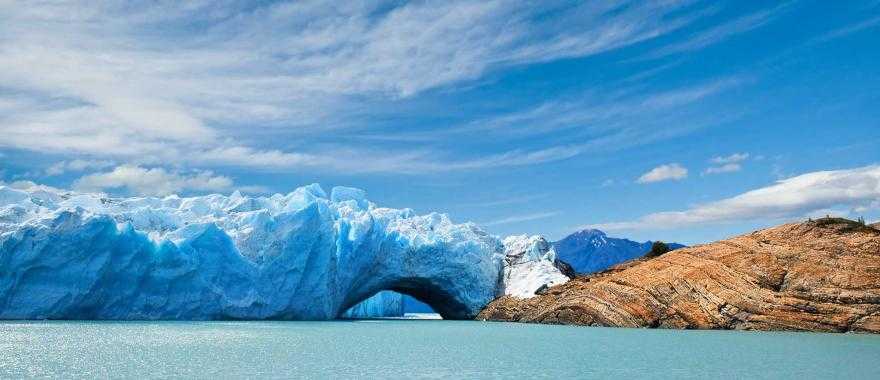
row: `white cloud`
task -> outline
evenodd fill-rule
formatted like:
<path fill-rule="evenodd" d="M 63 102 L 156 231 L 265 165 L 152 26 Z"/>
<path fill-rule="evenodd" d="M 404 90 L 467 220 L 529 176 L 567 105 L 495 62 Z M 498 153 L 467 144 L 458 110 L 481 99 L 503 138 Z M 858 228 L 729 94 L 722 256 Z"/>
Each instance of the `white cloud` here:
<path fill-rule="evenodd" d="M 675 228 L 687 226 L 738 221 L 767 220 L 775 220 L 789 218 L 798 218 L 818 212 L 843 208 L 864 210 L 877 205 L 880 200 L 880 165 L 874 165 L 854 169 L 812 172 L 779 181 L 774 185 L 754 190 L 723 200 L 695 206 L 683 211 L 660 212 L 646 215 L 634 221 L 605 223 L 590 226 L 604 230 L 633 230 Z"/>
<path fill-rule="evenodd" d="M 697 50 L 717 43 L 739 34 L 747 32 L 765 25 L 776 17 L 785 9 L 789 6 L 789 2 L 773 9 L 756 12 L 696 33 L 685 41 L 665 46 L 657 50 L 644 58 L 652 59 L 685 52 Z"/>
<path fill-rule="evenodd" d="M 710 167 L 703 171 L 703 175 L 710 174 L 716 174 L 736 172 L 740 171 L 743 168 L 741 163 L 750 157 L 749 153 L 734 153 L 728 156 L 718 156 L 711 159 L 710 162 L 716 165 Z"/>
<path fill-rule="evenodd" d="M 552 211 L 550 212 L 544 212 L 512 216 L 488 222 L 480 223 L 480 225 L 485 226 L 491 226 L 523 222 L 544 219 L 553 217 L 561 214 L 561 211 Z"/>
<path fill-rule="evenodd" d="M 146 168 L 130 165 L 121 165 L 109 172 L 90 174 L 82 177 L 74 182 L 73 187 L 81 191 L 104 191 L 110 189 L 124 189 L 131 193 L 139 195 L 151 195 L 162 196 L 187 191 L 203 191 L 212 192 L 230 190 L 234 182 L 228 177 L 215 175 L 209 171 L 200 171 L 190 174 L 166 171 L 162 168 Z"/>
<path fill-rule="evenodd" d="M 718 166 L 710 167 L 705 170 L 703 174 L 715 174 L 735 172 L 740 171 L 742 168 L 740 164 L 736 163 L 729 163 Z"/>
<path fill-rule="evenodd" d="M 68 161 L 62 161 L 54 164 L 46 169 L 46 176 L 55 176 L 71 171 L 82 171 L 90 169 L 99 170 L 115 165 L 112 161 L 104 160 L 93 160 L 76 159 Z"/>
<path fill-rule="evenodd" d="M 498 68 L 557 59 L 592 55 L 661 35 L 693 21 L 696 12 L 677 2 L 650 3 L 609 1 L 583 3 L 543 2 L 538 5 L 504 1 L 423 3 L 372 2 L 333 4 L 311 1 L 254 5 L 231 2 L 168 2 L 159 6 L 97 2 L 0 3 L 0 82 L 22 99 L 0 99 L 0 146 L 44 152 L 85 155 L 122 162 L 184 162 L 192 152 L 202 152 L 201 161 L 230 162 L 217 152 L 247 151 L 249 158 L 277 166 L 334 168 L 346 164 L 312 148 L 311 139 L 370 104 L 413 96 L 425 91 L 476 79 Z M 464 169 L 498 164 L 493 161 L 517 152 L 496 152 L 485 157 L 444 165 L 445 157 L 417 152 L 380 150 L 369 152 L 368 170 L 410 170 L 394 161 L 413 154 L 436 162 L 418 162 L 413 166 Z M 275 135 L 295 134 L 298 144 L 279 151 L 271 138 L 254 138 L 239 144 L 227 143 L 253 131 Z M 523 163 L 540 162 L 563 153 L 527 152 Z M 350 157 L 365 157 L 365 152 L 354 152 Z M 247 131 L 233 128 L 247 124 Z"/>
<path fill-rule="evenodd" d="M 672 163 L 659 166 L 652 169 L 638 178 L 636 182 L 644 184 L 670 180 L 681 180 L 687 178 L 688 174 L 688 170 L 677 163 Z"/>
<path fill-rule="evenodd" d="M 577 129 L 598 133 L 621 128 L 620 124 L 651 125 L 640 129 L 641 134 L 660 134 L 670 128 L 653 128 L 649 121 L 659 119 L 675 110 L 679 113 L 702 100 L 747 82 L 747 78 L 734 76 L 721 78 L 694 85 L 647 93 L 639 89 L 627 88 L 616 94 L 600 93 L 589 93 L 581 96 L 549 101 L 525 110 L 473 121 L 463 126 L 445 131 L 449 133 L 468 133 L 481 134 L 492 133 L 492 137 L 521 137 Z M 435 136 L 424 136 L 426 140 Z"/>
<path fill-rule="evenodd" d="M 720 156 L 712 158 L 710 162 L 721 165 L 722 164 L 738 163 L 743 161 L 749 158 L 749 153 L 735 153 L 728 156 Z"/>
<path fill-rule="evenodd" d="M 517 149 L 469 159 L 463 158 L 452 159 L 447 157 L 424 154 L 405 160 L 396 160 L 395 171 L 414 173 L 480 169 L 538 164 L 568 159 L 584 154 L 623 149 L 685 134 L 694 130 L 730 121 L 737 114 L 694 114 L 689 107 L 704 99 L 747 81 L 738 77 L 727 77 L 692 86 L 647 94 L 637 91 L 626 91 L 616 96 L 585 96 L 581 99 L 549 101 L 530 109 L 478 120 L 440 131 L 396 131 L 391 135 L 370 135 L 367 139 L 411 141 L 433 141 L 441 137 L 482 139 L 489 135 L 493 141 L 516 140 L 535 135 L 569 133 L 575 135 L 567 141 L 575 140 L 581 143 L 549 146 L 532 150 Z M 674 119 L 682 115 L 689 117 L 686 124 Z"/>
<path fill-rule="evenodd" d="M 868 29 L 880 26 L 880 16 L 867 19 L 855 24 L 846 26 L 832 31 L 825 34 L 812 40 L 808 45 L 823 43 Z"/>

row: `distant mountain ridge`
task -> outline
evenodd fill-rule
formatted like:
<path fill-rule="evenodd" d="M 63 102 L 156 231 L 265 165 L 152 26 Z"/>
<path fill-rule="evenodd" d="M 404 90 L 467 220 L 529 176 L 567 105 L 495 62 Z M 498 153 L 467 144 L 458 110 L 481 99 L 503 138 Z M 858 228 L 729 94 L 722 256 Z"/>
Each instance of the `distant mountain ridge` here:
<path fill-rule="evenodd" d="M 608 237 L 605 232 L 595 229 L 585 229 L 574 233 L 552 244 L 557 252 L 557 258 L 570 264 L 578 274 L 586 274 L 604 270 L 622 262 L 641 257 L 651 249 L 652 241 L 638 242 L 623 238 Z M 676 243 L 667 243 L 670 249 L 674 250 L 686 246 Z"/>

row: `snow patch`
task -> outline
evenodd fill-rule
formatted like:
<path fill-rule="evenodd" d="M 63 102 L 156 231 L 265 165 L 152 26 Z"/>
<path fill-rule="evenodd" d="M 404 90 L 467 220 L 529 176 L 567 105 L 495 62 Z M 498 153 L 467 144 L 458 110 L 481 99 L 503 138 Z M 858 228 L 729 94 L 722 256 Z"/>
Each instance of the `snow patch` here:
<path fill-rule="evenodd" d="M 565 283 L 570 279 L 560 272 L 555 264 L 556 253 L 551 244 L 541 236 L 518 235 L 505 238 L 503 242 L 505 249 L 505 264 L 503 276 L 503 294 L 521 298 L 529 298 L 535 296 L 535 292 L 545 286 L 552 286 Z"/>

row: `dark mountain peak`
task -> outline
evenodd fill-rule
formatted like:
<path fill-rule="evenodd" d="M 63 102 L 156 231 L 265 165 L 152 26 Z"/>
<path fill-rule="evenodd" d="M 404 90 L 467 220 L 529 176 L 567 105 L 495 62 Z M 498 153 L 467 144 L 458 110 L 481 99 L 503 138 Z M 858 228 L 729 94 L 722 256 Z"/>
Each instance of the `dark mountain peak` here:
<path fill-rule="evenodd" d="M 638 242 L 623 238 L 608 237 L 605 232 L 597 229 L 585 229 L 573 233 L 559 241 L 553 243 L 559 259 L 568 263 L 574 268 L 577 273 L 590 273 L 601 270 L 625 261 L 641 257 L 651 249 L 652 242 Z M 668 243 L 669 249 L 675 249 L 683 247 L 680 243 Z"/>
<path fill-rule="evenodd" d="M 605 232 L 597 229 L 582 229 L 584 230 L 577 231 L 565 237 L 560 241 L 588 241 L 600 239 L 604 240 L 607 236 Z"/>
<path fill-rule="evenodd" d="M 584 229 L 576 232 L 571 235 L 578 236 L 591 236 L 589 237 L 596 236 L 607 236 L 606 233 L 600 230 L 596 229 L 592 229 L 588 228 L 589 229 Z"/>

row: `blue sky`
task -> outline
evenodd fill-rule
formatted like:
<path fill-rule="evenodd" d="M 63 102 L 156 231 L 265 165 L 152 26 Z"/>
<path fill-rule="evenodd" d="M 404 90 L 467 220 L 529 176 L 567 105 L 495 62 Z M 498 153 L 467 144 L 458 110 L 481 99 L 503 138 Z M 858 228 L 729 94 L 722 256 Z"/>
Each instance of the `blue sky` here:
<path fill-rule="evenodd" d="M 0 181 L 31 181 L 56 187 L 123 195 L 198 194 L 212 192 L 285 192 L 311 182 L 364 188 L 379 205 L 447 212 L 457 221 L 475 221 L 495 234 L 540 233 L 556 239 L 585 226 L 600 227 L 613 235 L 694 243 L 708 241 L 799 218 L 831 214 L 880 220 L 880 2 L 782 2 L 621 1 L 573 2 L 349 2 L 291 2 L 179 2 L 0 3 Z"/>

